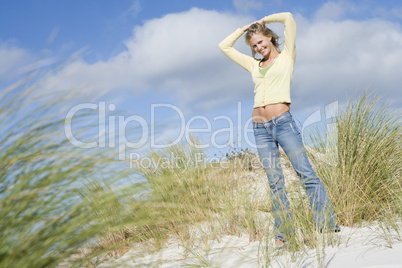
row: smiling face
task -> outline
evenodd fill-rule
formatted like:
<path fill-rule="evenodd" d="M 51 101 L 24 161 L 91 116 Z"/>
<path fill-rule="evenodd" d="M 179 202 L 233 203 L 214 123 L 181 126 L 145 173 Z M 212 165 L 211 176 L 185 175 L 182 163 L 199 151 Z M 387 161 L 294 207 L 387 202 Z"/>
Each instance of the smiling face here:
<path fill-rule="evenodd" d="M 268 36 L 270 37 L 264 35 L 260 33 L 254 33 L 249 40 L 250 45 L 254 52 L 258 53 L 267 59 L 272 49 L 274 48 L 272 43 L 271 40 L 272 37 Z"/>

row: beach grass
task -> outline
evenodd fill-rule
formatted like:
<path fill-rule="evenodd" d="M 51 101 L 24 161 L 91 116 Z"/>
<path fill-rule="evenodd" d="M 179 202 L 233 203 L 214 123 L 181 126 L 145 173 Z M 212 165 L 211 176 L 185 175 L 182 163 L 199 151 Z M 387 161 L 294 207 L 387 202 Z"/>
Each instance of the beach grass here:
<path fill-rule="evenodd" d="M 402 139 L 399 114 L 390 110 L 386 104 L 379 103 L 380 99 L 366 93 L 358 99 L 349 101 L 348 105 L 335 120 L 335 128 L 326 129 L 321 135 L 316 135 L 311 139 L 315 142 L 314 146 L 319 153 L 314 153 L 310 155 L 315 167 L 316 171 L 322 179 L 330 196 L 334 207 L 337 212 L 338 222 L 343 225 L 351 226 L 362 221 L 385 220 L 401 215 L 402 177 L 401 170 L 402 148 L 401 143 Z M 325 164 L 322 159 L 333 159 Z"/>
<path fill-rule="evenodd" d="M 95 255 L 96 249 L 88 255 L 83 254 L 83 249 L 95 236 L 103 236 L 105 226 L 112 226 L 112 219 L 104 217 L 103 222 L 93 216 L 98 210 L 107 209 L 113 204 L 109 196 L 104 195 L 95 208 L 91 208 L 80 197 L 77 191 L 82 185 L 82 181 L 101 175 L 103 169 L 116 163 L 115 158 L 103 151 L 95 151 L 74 146 L 65 138 L 65 114 L 60 111 L 62 106 L 69 107 L 71 99 L 70 94 L 47 98 L 39 95 L 40 80 L 34 75 L 22 79 L 14 84 L 2 89 L 0 101 L 0 127 L 1 131 L 0 152 L 0 267 L 54 267 L 65 260 L 73 259 L 76 265 L 86 263 Z M 86 113 L 76 114 L 77 120 L 87 123 L 87 129 L 91 127 L 92 118 Z M 115 174 L 110 183 L 125 175 Z"/>

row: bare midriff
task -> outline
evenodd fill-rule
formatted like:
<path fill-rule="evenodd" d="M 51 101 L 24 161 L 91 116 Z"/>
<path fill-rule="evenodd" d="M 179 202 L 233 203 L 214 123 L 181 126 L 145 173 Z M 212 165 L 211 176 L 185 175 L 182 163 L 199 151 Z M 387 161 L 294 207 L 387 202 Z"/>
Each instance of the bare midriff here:
<path fill-rule="evenodd" d="M 275 104 L 270 104 L 263 107 L 259 107 L 255 108 L 254 109 L 252 113 L 252 121 L 257 122 L 262 122 L 260 123 L 266 122 L 283 114 L 289 111 L 290 109 L 289 104 L 287 103 L 277 103 Z"/>

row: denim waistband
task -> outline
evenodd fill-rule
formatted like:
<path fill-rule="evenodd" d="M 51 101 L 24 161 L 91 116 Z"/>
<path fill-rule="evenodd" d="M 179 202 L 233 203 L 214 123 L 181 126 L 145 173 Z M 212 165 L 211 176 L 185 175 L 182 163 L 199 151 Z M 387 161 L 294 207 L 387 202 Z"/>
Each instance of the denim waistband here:
<path fill-rule="evenodd" d="M 264 122 L 252 122 L 254 128 L 258 127 L 262 127 L 271 125 L 275 125 L 276 126 L 280 124 L 284 121 L 284 122 L 289 120 L 293 120 L 290 111 L 287 112 L 276 117 L 271 120 Z"/>

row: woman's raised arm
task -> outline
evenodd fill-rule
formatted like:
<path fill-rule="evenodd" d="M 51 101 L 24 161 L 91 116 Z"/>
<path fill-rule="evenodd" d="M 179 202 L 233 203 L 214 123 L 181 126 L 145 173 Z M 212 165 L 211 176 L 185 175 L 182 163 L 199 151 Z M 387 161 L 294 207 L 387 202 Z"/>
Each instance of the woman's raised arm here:
<path fill-rule="evenodd" d="M 239 28 L 234 32 L 228 36 L 222 41 L 218 45 L 222 52 L 229 58 L 234 62 L 250 72 L 252 71 L 254 60 L 253 58 L 240 52 L 233 48 L 234 43 L 244 34 L 244 32 L 243 28 L 247 28 L 248 30 L 249 25 L 247 25 L 242 28 Z"/>
<path fill-rule="evenodd" d="M 284 24 L 284 38 L 285 42 L 284 47 L 284 51 L 285 51 L 294 59 L 296 56 L 295 40 L 296 38 L 296 24 L 291 13 L 287 12 L 283 12 L 285 13 L 280 13 L 274 14 L 267 16 L 260 20 L 261 22 L 261 20 L 268 24 L 274 22 L 279 22 Z"/>

